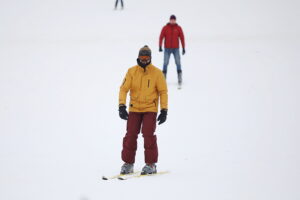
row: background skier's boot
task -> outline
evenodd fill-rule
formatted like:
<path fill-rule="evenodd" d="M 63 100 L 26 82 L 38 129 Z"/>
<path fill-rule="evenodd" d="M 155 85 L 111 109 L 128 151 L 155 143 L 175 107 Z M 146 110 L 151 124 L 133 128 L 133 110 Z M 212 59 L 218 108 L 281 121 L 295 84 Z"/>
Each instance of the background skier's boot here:
<path fill-rule="evenodd" d="M 167 71 L 163 71 L 163 73 L 166 80 L 167 77 Z"/>
<path fill-rule="evenodd" d="M 176 71 L 178 72 L 178 84 L 181 85 L 182 83 L 182 71 L 180 70 Z"/>
<path fill-rule="evenodd" d="M 133 164 L 125 163 L 124 163 L 121 168 L 121 170 L 120 174 L 128 174 L 133 173 L 133 167 L 134 165 Z"/>
<path fill-rule="evenodd" d="M 146 164 L 143 168 L 141 173 L 142 175 L 153 174 L 157 173 L 156 166 L 155 164 Z"/>

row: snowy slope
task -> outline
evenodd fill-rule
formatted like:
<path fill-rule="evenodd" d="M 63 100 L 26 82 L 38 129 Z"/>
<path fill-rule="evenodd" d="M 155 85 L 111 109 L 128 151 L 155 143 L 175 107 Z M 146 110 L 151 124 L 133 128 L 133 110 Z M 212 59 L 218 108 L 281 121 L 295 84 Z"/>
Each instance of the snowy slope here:
<path fill-rule="evenodd" d="M 178 1 L 166 0 L 158 1 L 125 0 L 125 11 L 113 11 L 114 1 L 78 0 L 60 0 L 28 1 L 13 0 L 0 2 L 0 200 L 51 200 L 148 199 L 263 200 L 300 199 L 299 185 L 300 176 L 299 139 L 300 103 L 299 56 L 300 50 L 299 1 L 248 0 Z M 121 182 L 117 181 L 105 182 L 100 179 L 102 175 L 111 175 L 118 173 L 122 163 L 120 158 L 121 144 L 127 124 L 118 117 L 117 108 L 119 86 L 128 68 L 134 65 L 140 47 L 147 43 L 153 50 L 153 64 L 161 68 L 163 56 L 158 50 L 158 38 L 161 28 L 167 21 L 170 14 L 175 14 L 186 35 L 187 53 L 182 59 L 184 78 L 183 90 L 176 90 L 175 60 L 171 59 L 168 79 L 170 108 L 167 122 L 157 128 L 160 155 L 158 170 L 171 170 L 170 174 Z M 137 156 L 136 171 L 143 167 L 143 142 L 140 136 Z"/>

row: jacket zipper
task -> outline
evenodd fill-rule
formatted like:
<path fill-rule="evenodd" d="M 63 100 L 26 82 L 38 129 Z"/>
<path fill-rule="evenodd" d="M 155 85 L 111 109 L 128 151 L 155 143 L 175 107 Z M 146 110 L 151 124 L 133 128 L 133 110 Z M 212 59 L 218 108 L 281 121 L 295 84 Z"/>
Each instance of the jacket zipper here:
<path fill-rule="evenodd" d="M 174 27 L 170 28 L 172 29 L 171 40 L 171 48 L 173 48 L 173 39 L 174 31 Z"/>
<path fill-rule="evenodd" d="M 150 85 L 150 79 L 148 79 L 148 89 Z"/>
<path fill-rule="evenodd" d="M 142 89 L 143 79 L 143 75 L 141 76 L 140 87 L 140 93 Z M 140 94 L 138 97 L 138 102 L 139 108 L 141 103 L 140 100 Z"/>

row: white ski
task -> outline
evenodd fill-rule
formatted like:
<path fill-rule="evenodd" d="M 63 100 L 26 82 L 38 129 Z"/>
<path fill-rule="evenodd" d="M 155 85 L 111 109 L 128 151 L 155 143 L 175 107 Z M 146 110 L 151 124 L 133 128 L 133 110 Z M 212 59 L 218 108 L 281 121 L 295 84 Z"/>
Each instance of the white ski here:
<path fill-rule="evenodd" d="M 127 180 L 133 178 L 139 178 L 143 177 L 154 176 L 161 175 L 169 173 L 169 171 L 160 171 L 162 172 L 158 172 L 154 174 L 147 174 L 145 175 L 139 174 L 126 177 L 124 177 L 122 176 L 123 177 L 118 177 L 119 180 Z"/>
<path fill-rule="evenodd" d="M 182 89 L 182 84 L 178 84 L 178 89 Z"/>
<path fill-rule="evenodd" d="M 140 174 L 142 172 L 138 171 L 133 173 L 127 174 L 120 174 L 112 176 L 102 176 L 102 180 L 109 180 L 116 179 L 122 177 L 126 178 L 131 176 Z"/>

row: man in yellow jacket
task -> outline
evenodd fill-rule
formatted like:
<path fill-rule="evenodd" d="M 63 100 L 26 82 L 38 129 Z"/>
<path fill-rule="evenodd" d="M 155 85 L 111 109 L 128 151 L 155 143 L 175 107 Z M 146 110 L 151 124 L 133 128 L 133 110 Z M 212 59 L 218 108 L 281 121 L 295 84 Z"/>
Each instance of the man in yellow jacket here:
<path fill-rule="evenodd" d="M 137 148 L 137 141 L 138 135 L 141 131 L 144 137 L 145 161 L 146 165 L 142 168 L 142 174 L 151 174 L 156 173 L 156 165 L 158 158 L 158 154 L 157 139 L 154 133 L 156 128 L 156 120 L 159 102 L 161 111 L 157 121 L 161 124 L 165 122 L 167 117 L 168 103 L 168 93 L 166 81 L 162 72 L 162 71 L 151 64 L 151 49 L 147 46 L 140 49 L 137 61 L 138 65 L 130 68 L 125 77 L 120 88 L 119 97 L 119 114 L 122 119 L 127 120 L 127 132 L 123 140 L 122 159 L 124 163 L 121 169 L 121 174 L 133 173 L 133 167 L 135 160 L 135 156 Z M 126 110 L 126 101 L 128 90 L 130 92 L 129 115 Z"/>

